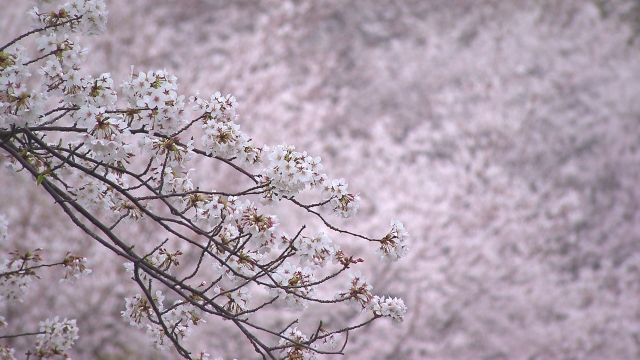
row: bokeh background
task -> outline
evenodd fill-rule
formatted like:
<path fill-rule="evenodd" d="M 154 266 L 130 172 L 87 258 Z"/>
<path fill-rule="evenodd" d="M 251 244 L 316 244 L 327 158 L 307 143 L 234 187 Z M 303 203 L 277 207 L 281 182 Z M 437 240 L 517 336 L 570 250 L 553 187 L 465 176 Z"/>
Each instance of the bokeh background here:
<path fill-rule="evenodd" d="M 240 104 L 240 125 L 259 144 L 292 144 L 322 158 L 330 177 L 345 177 L 363 199 L 359 215 L 345 226 L 366 234 L 386 233 L 390 219 L 400 219 L 412 235 L 410 257 L 389 266 L 371 260 L 364 271 L 378 293 L 403 297 L 411 312 L 400 327 L 381 320 L 352 335 L 345 359 L 640 359 L 640 13 L 640 2 L 628 0 L 447 0 L 330 0 L 324 1 L 106 0 L 110 15 L 106 34 L 82 41 L 92 49 L 84 70 L 94 75 L 110 71 L 117 82 L 126 78 L 132 64 L 138 70 L 165 69 L 178 77 L 183 94 L 234 93 Z M 11 243 L 2 245 L 4 250 L 46 243 L 45 251 L 63 253 L 69 250 L 85 253 L 94 272 L 90 281 L 79 281 L 72 287 L 49 287 L 45 280 L 36 283 L 22 306 L 3 309 L 8 321 L 28 329 L 52 314 L 78 318 L 81 336 L 73 351 L 76 359 L 173 359 L 176 353 L 156 353 L 140 333 L 121 320 L 119 314 L 131 287 L 123 283 L 121 260 L 109 255 L 74 231 L 49 198 L 21 175 L 0 171 L 0 210 L 11 222 Z M 189 341 L 217 357 L 245 359 L 256 357 L 241 339 L 227 336 L 223 326 L 212 326 Z M 0 39 L 4 42 L 29 29 L 28 1 L 0 0 Z"/>

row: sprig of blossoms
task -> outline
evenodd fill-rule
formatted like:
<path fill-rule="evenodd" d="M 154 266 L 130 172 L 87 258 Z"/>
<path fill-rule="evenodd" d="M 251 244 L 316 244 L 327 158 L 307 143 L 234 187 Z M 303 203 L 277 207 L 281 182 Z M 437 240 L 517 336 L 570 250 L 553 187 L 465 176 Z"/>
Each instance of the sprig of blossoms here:
<path fill-rule="evenodd" d="M 311 157 L 305 152 L 296 152 L 294 146 L 285 144 L 276 146 L 268 155 L 270 162 L 269 166 L 263 170 L 263 176 L 261 180 L 261 184 L 269 186 L 269 190 L 264 195 L 265 202 L 270 203 L 276 200 L 280 200 L 284 197 L 293 197 L 303 190 L 308 186 L 313 188 L 323 183 L 326 179 L 326 175 L 321 173 L 322 166 L 320 157 Z"/>
<path fill-rule="evenodd" d="M 394 220 L 391 222 L 392 226 L 392 230 L 380 241 L 380 245 L 375 251 L 380 257 L 381 261 L 386 262 L 394 262 L 408 254 L 409 248 L 407 241 L 409 237 L 409 233 L 405 231 L 403 224 L 398 221 Z"/>
<path fill-rule="evenodd" d="M 26 53 L 26 48 L 16 44 L 0 52 L 0 128 L 8 128 L 12 126 L 28 126 L 35 125 L 40 117 L 44 114 L 44 105 L 47 97 L 46 93 L 34 91 L 29 92 L 27 88 L 27 82 L 31 74 L 27 69 L 25 65 L 30 60 Z"/>
<path fill-rule="evenodd" d="M 347 301 L 354 307 L 364 312 L 373 298 L 371 291 L 373 287 L 367 282 L 365 277 L 361 274 L 360 270 L 354 273 L 349 275 L 350 281 L 348 282 L 345 290 L 337 292 L 334 299 L 341 301 Z"/>
<path fill-rule="evenodd" d="M 146 326 L 148 320 L 156 321 L 157 319 L 153 310 L 153 307 L 147 298 L 143 297 L 141 294 L 137 294 L 132 297 L 125 299 L 125 310 L 121 311 L 121 315 L 124 320 L 129 322 L 131 326 L 134 326 L 140 329 Z M 155 295 L 152 299 L 156 303 L 156 307 L 161 311 L 163 310 L 163 306 L 164 296 L 161 291 L 156 291 Z"/>
<path fill-rule="evenodd" d="M 179 168 L 184 169 L 187 162 L 193 158 L 193 140 L 188 141 L 187 144 L 180 144 L 180 137 L 166 138 L 159 138 L 143 137 L 139 139 L 138 144 L 142 153 L 146 153 L 151 155 L 156 159 L 158 166 L 165 166 L 171 168 Z"/>
<path fill-rule="evenodd" d="M 314 351 L 315 345 L 314 344 L 308 345 L 308 337 L 296 328 L 296 327 L 285 329 L 279 342 L 279 346 L 285 347 L 280 351 L 283 355 L 283 359 L 290 360 L 294 360 L 298 359 L 305 360 L 314 360 L 318 359 L 316 352 Z"/>
<path fill-rule="evenodd" d="M 230 122 L 237 120 L 238 116 L 236 113 L 236 109 L 238 105 L 235 97 L 229 94 L 226 96 L 222 96 L 220 92 L 216 92 L 211 96 L 209 101 L 202 98 L 197 91 L 196 95 L 189 97 L 190 102 L 195 103 L 193 107 L 194 111 L 203 113 L 202 117 L 205 123 Z"/>
<path fill-rule="evenodd" d="M 276 273 L 271 276 L 275 282 L 274 286 L 269 289 L 271 297 L 278 299 L 286 304 L 287 309 L 295 311 L 300 311 L 308 307 L 309 302 L 306 298 L 314 297 L 318 285 L 310 285 L 316 282 L 311 269 L 307 267 L 303 268 L 293 266 L 288 261 L 278 268 Z"/>
<path fill-rule="evenodd" d="M 185 339 L 192 333 L 193 327 L 204 321 L 202 310 L 193 304 L 182 300 L 176 300 L 173 306 L 165 310 L 163 303 L 165 298 L 161 291 L 156 291 L 154 296 L 152 297 L 153 305 L 149 300 L 138 294 L 130 298 L 125 298 L 125 310 L 120 313 L 124 321 L 128 321 L 131 325 L 140 329 L 146 327 L 146 334 L 149 340 L 159 349 L 164 350 L 171 346 L 171 342 L 167 340 L 167 335 L 161 323 L 169 329 L 169 333 L 180 339 Z M 159 320 L 153 304 L 161 315 Z"/>
<path fill-rule="evenodd" d="M 338 342 L 342 339 L 342 335 L 339 333 L 334 333 L 327 334 L 326 330 L 320 328 L 320 332 L 327 335 L 326 336 L 322 338 L 321 344 L 327 348 L 330 349 L 334 349 L 338 346 Z"/>
<path fill-rule="evenodd" d="M 304 235 L 295 237 L 294 239 L 290 239 L 286 234 L 282 234 L 279 240 L 282 246 L 291 246 L 296 250 L 296 254 L 300 257 L 300 263 L 304 265 L 307 261 L 311 263 L 312 268 L 316 269 L 324 267 L 330 259 L 335 259 L 336 255 L 340 250 L 340 246 L 332 243 L 332 240 L 323 232 L 319 232 L 312 237 L 304 236 Z"/>
<path fill-rule="evenodd" d="M 39 253 L 40 249 L 36 249 L 35 251 L 22 253 L 17 252 L 11 252 L 12 258 L 6 259 L 0 267 L 0 301 L 17 302 L 22 302 L 22 299 L 28 288 L 33 276 L 37 276 L 31 268 L 30 263 L 36 263 L 43 260 Z"/>
<path fill-rule="evenodd" d="M 268 151 L 268 147 L 257 147 L 253 145 L 252 139 L 240 130 L 240 125 L 235 122 L 238 117 L 236 110 L 238 104 L 235 98 L 229 94 L 223 97 L 219 92 L 215 92 L 208 101 L 200 97 L 198 93 L 196 95 L 189 98 L 191 103 L 195 103 L 193 110 L 202 114 L 200 117 L 200 122 L 204 135 L 201 137 L 202 145 L 208 155 L 221 157 L 227 159 L 238 158 L 243 165 L 251 165 L 261 163 L 264 151 Z"/>
<path fill-rule="evenodd" d="M 142 72 L 135 76 L 132 71 L 129 81 L 122 82 L 121 88 L 129 104 L 128 124 L 135 127 L 146 128 L 163 135 L 171 135 L 186 125 L 184 106 L 184 95 L 178 95 L 177 78 L 163 70 Z"/>
<path fill-rule="evenodd" d="M 402 299 L 395 297 L 394 298 L 382 296 L 383 297 L 374 296 L 369 306 L 370 308 L 376 316 L 384 316 L 391 317 L 393 323 L 396 324 L 402 322 L 407 309 Z"/>
<path fill-rule="evenodd" d="M 42 333 L 37 336 L 36 345 L 36 354 L 41 357 L 50 357 L 62 354 L 72 346 L 74 341 L 78 339 L 78 328 L 76 325 L 76 320 L 74 319 L 69 320 L 66 318 L 61 322 L 57 316 L 52 319 L 48 319 L 43 322 L 40 322 L 40 332 Z"/>
<path fill-rule="evenodd" d="M 249 303 L 251 300 L 251 293 L 247 287 L 243 286 L 243 287 L 227 292 L 223 292 L 225 291 L 218 286 L 215 290 L 216 293 L 224 293 L 228 299 L 227 303 L 223 307 L 223 308 L 233 314 L 238 314 L 245 311 L 249 308 Z"/>
<path fill-rule="evenodd" d="M 343 178 L 331 181 L 331 183 L 324 185 L 323 193 L 326 199 L 329 199 L 329 205 L 334 213 L 343 218 L 349 218 L 355 215 L 359 207 L 361 199 L 357 194 L 352 194 L 347 191 L 348 185 Z"/>
<path fill-rule="evenodd" d="M 263 253 L 270 252 L 272 246 L 275 242 L 276 237 L 274 233 L 275 228 L 278 224 L 278 218 L 274 215 L 266 215 L 259 212 L 258 207 L 252 204 L 245 208 L 240 219 L 239 223 L 242 228 L 251 235 L 251 243 L 258 247 L 258 252 Z"/>
<path fill-rule="evenodd" d="M 108 13 L 105 5 L 102 0 L 72 0 L 59 7 L 57 11 L 41 11 L 35 6 L 29 13 L 35 21 L 35 27 L 56 25 L 60 26 L 50 28 L 58 33 L 64 33 L 68 31 L 79 31 L 91 35 L 95 35 L 104 31 L 106 27 L 107 17 Z M 42 5 L 42 0 L 37 2 Z"/>
<path fill-rule="evenodd" d="M 195 188 L 191 179 L 190 175 L 193 169 L 188 170 L 166 166 L 164 167 L 152 168 L 149 179 L 151 184 L 162 194 L 183 194 L 193 191 Z M 178 197 L 174 197 L 169 199 L 173 205 L 182 208 L 182 199 Z"/>
<path fill-rule="evenodd" d="M 73 284 L 77 278 L 78 279 L 82 276 L 84 276 L 89 274 L 93 271 L 85 266 L 87 261 L 85 257 L 69 255 L 63 260 L 63 267 L 65 271 L 64 277 L 58 282 L 63 283 L 63 282 Z"/>
<path fill-rule="evenodd" d="M 161 316 L 162 322 L 173 336 L 179 339 L 186 339 L 192 332 L 194 326 L 204 321 L 202 311 L 194 305 L 183 300 L 177 300 L 171 308 Z M 150 341 L 159 349 L 164 350 L 173 344 L 167 340 L 165 330 L 159 323 L 146 323 L 147 330 L 146 333 Z"/>
<path fill-rule="evenodd" d="M 0 300 L 5 300 L 9 302 L 22 302 L 24 294 L 25 294 L 32 280 L 32 273 L 22 270 L 22 262 L 6 260 L 0 267 Z"/>
<path fill-rule="evenodd" d="M 90 75 L 84 76 L 79 73 L 80 66 L 86 57 L 89 49 L 81 47 L 78 37 L 72 41 L 67 34 L 59 35 L 43 33 L 37 41 L 41 44 L 39 49 L 43 56 L 52 53 L 56 56 L 50 56 L 46 61 L 45 65 L 37 70 L 41 76 L 41 83 L 48 91 L 49 95 L 63 97 L 64 101 L 82 106 L 84 104 L 102 107 L 111 106 L 106 100 L 113 99 L 114 91 L 101 91 L 96 93 L 96 89 L 100 90 L 97 83 Z"/>
<path fill-rule="evenodd" d="M 158 249 L 144 258 L 145 262 L 171 275 L 171 268 L 180 265 L 179 256 L 183 255 L 182 251 L 178 250 L 172 253 L 163 247 L 159 247 Z M 126 272 L 133 278 L 135 278 L 135 265 L 131 261 L 123 264 Z M 143 281 L 148 280 L 146 272 L 141 272 L 140 276 L 141 276 Z"/>
<path fill-rule="evenodd" d="M 394 298 L 382 296 L 372 295 L 371 291 L 372 287 L 359 272 L 349 275 L 351 280 L 347 285 L 346 289 L 335 294 L 335 300 L 348 301 L 354 307 L 363 312 L 371 310 L 375 316 L 379 316 L 390 317 L 394 324 L 402 322 L 407 309 L 402 299 L 395 297 Z"/>
<path fill-rule="evenodd" d="M 248 251 L 240 252 L 237 254 L 228 256 L 223 264 L 216 262 L 211 266 L 216 274 L 224 274 L 230 280 L 234 282 L 244 278 L 249 278 L 255 275 L 257 266 L 261 261 L 264 255 L 256 250 L 252 250 Z"/>
<path fill-rule="evenodd" d="M 108 117 L 106 118 L 100 118 L 96 128 L 99 127 L 107 131 L 94 131 L 90 133 L 84 133 L 79 135 L 83 140 L 83 149 L 89 150 L 89 156 L 99 162 L 104 162 L 110 164 L 115 164 L 125 162 L 133 155 L 133 146 L 127 143 L 122 139 L 121 134 L 126 131 L 121 122 L 117 119 Z"/>

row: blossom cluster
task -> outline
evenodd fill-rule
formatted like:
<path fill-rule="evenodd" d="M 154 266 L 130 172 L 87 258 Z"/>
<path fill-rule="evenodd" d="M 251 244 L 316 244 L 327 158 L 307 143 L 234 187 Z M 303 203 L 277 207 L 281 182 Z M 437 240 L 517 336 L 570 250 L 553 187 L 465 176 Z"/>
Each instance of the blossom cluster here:
<path fill-rule="evenodd" d="M 329 333 L 322 328 L 318 329 L 322 339 L 321 343 L 312 343 L 307 336 L 295 327 L 289 327 L 283 332 L 282 337 L 279 342 L 279 346 L 282 347 L 281 353 L 282 353 L 285 359 L 303 359 L 314 360 L 319 358 L 316 351 L 319 347 L 321 345 L 329 349 L 335 349 L 341 339 L 341 335 L 338 333 Z"/>
<path fill-rule="evenodd" d="M 165 135 L 171 135 L 183 126 L 185 121 L 184 105 L 184 95 L 177 95 L 178 86 L 176 77 L 162 70 L 144 72 L 140 72 L 134 77 L 133 69 L 129 80 L 123 82 L 120 86 L 131 111 L 128 115 L 127 124 L 134 127 L 146 127 L 155 132 Z"/>
<path fill-rule="evenodd" d="M 64 276 L 60 281 L 60 284 L 64 282 L 73 284 L 76 279 L 89 274 L 93 271 L 85 266 L 87 261 L 85 257 L 69 255 L 63 260 L 63 267 L 65 271 Z"/>
<path fill-rule="evenodd" d="M 272 277 L 275 284 L 270 290 L 270 295 L 275 298 L 279 299 L 285 303 L 287 309 L 295 311 L 300 311 L 307 307 L 309 303 L 308 299 L 314 296 L 316 292 L 317 286 L 312 284 L 316 282 L 311 269 L 307 267 L 303 268 L 293 266 L 290 262 L 285 262 Z"/>
<path fill-rule="evenodd" d="M 355 215 L 358 210 L 361 199 L 358 195 L 347 192 L 348 184 L 346 183 L 344 178 L 334 180 L 329 184 L 324 185 L 323 192 L 325 197 L 329 199 L 332 211 L 343 218 L 349 218 Z"/>
<path fill-rule="evenodd" d="M 228 303 L 224 304 L 223 308 L 233 314 L 239 314 L 249 309 L 250 302 L 251 298 L 251 293 L 247 287 L 243 286 L 234 290 L 225 292 L 222 288 L 218 287 L 217 286 L 214 290 L 217 294 L 224 293 L 228 299 Z"/>
<path fill-rule="evenodd" d="M 88 34 L 96 35 L 101 33 L 105 30 L 106 26 L 108 12 L 103 1 L 99 0 L 72 0 L 58 7 L 57 11 L 41 11 L 36 7 L 32 8 L 29 12 L 33 19 L 35 27 L 43 25 L 47 26 L 60 25 L 51 28 L 58 33 L 65 34 L 70 31 L 74 32 L 79 31 Z M 43 0 L 35 0 L 41 5 Z"/>
<path fill-rule="evenodd" d="M 269 202 L 282 199 L 284 197 L 290 197 L 294 196 L 307 187 L 314 187 L 323 183 L 326 179 L 326 175 L 318 172 L 323 168 L 320 162 L 320 157 L 311 157 L 305 152 L 300 153 L 296 151 L 294 146 L 284 144 L 276 146 L 269 154 L 268 158 L 270 162 L 269 166 L 263 170 L 263 174 L 262 183 L 269 185 L 270 191 L 264 194 L 264 198 Z"/>
<path fill-rule="evenodd" d="M 317 354 L 313 351 L 314 345 L 308 345 L 308 338 L 300 331 L 295 327 L 286 329 L 283 335 L 279 342 L 279 346 L 285 347 L 281 351 L 284 355 L 284 359 L 293 359 L 314 360 L 318 359 Z"/>
<path fill-rule="evenodd" d="M 368 311 L 372 311 L 375 316 L 390 317 L 393 323 L 398 323 L 402 322 L 407 309 L 402 299 L 395 297 L 394 298 L 375 295 L 371 293 L 372 287 L 362 275 L 359 271 L 350 275 L 350 281 L 344 290 L 336 293 L 336 299 L 343 300 L 347 300 L 355 308 L 363 312 Z"/>
<path fill-rule="evenodd" d="M 409 234 L 405 230 L 403 224 L 394 220 L 392 223 L 392 230 L 380 241 L 380 245 L 375 251 L 380 257 L 381 261 L 386 262 L 394 262 L 408 254 L 409 248 L 407 241 L 409 238 Z"/>
<path fill-rule="evenodd" d="M 275 237 L 274 230 L 278 223 L 278 218 L 274 215 L 261 214 L 255 205 L 251 204 L 245 208 L 239 222 L 240 227 L 251 235 L 251 243 L 257 248 L 260 253 L 270 252 L 271 248 L 275 241 L 276 235 Z"/>
<path fill-rule="evenodd" d="M 164 301 L 165 297 L 162 292 L 158 290 L 150 300 L 141 294 L 137 294 L 132 297 L 125 298 L 125 310 L 121 312 L 123 319 L 138 328 L 146 328 L 146 333 L 150 341 L 159 349 L 166 349 L 172 344 L 167 338 L 163 325 L 169 329 L 169 333 L 173 334 L 181 339 L 187 338 L 191 333 L 194 325 L 204 322 L 202 311 L 194 305 L 183 300 L 178 300 L 169 308 L 165 310 Z"/>
<path fill-rule="evenodd" d="M 323 232 L 319 232 L 313 237 L 304 236 L 299 236 L 292 240 L 287 238 L 287 236 L 283 234 L 281 241 L 284 243 L 290 243 L 297 251 L 297 253 L 300 257 L 301 265 L 308 261 L 311 263 L 312 268 L 321 268 L 325 266 L 330 259 L 337 263 L 336 255 L 340 249 L 339 244 L 333 244 L 332 240 Z"/>
<path fill-rule="evenodd" d="M 15 44 L 0 52 L 0 115 L 0 128 L 8 128 L 12 126 L 26 126 L 36 124 L 40 117 L 44 112 L 45 95 L 36 91 L 29 92 L 26 85 L 31 74 L 24 64 L 30 60 L 26 53 L 26 49 L 19 44 Z"/>
<path fill-rule="evenodd" d="M 360 271 L 354 273 L 349 275 L 350 280 L 347 284 L 347 287 L 342 291 L 336 293 L 335 298 L 338 300 L 347 300 L 353 307 L 362 311 L 365 311 L 373 298 L 371 291 L 373 288 L 362 275 Z"/>
<path fill-rule="evenodd" d="M 384 296 L 380 297 L 376 295 L 373 298 L 370 304 L 370 307 L 374 314 L 378 316 L 386 316 L 391 317 L 393 323 L 397 323 L 402 322 L 405 312 L 406 314 L 407 308 L 402 299 L 395 297 L 393 299 L 389 297 L 385 298 Z"/>
<path fill-rule="evenodd" d="M 246 165 L 256 164 L 262 162 L 262 158 L 263 152 L 268 150 L 268 147 L 257 147 L 252 144 L 252 140 L 240 130 L 240 125 L 235 122 L 238 118 L 236 111 L 238 104 L 234 96 L 230 95 L 224 96 L 217 92 L 211 96 L 209 101 L 203 99 L 197 94 L 189 98 L 190 102 L 194 103 L 193 110 L 202 114 L 200 117 L 201 128 L 204 133 L 201 139 L 203 147 L 208 155 L 226 158 L 239 159 L 240 163 Z"/>
<path fill-rule="evenodd" d="M 75 319 L 69 320 L 66 318 L 61 322 L 57 316 L 52 319 L 48 319 L 40 323 L 40 333 L 37 337 L 36 344 L 36 354 L 41 357 L 52 357 L 53 355 L 60 354 L 69 349 L 78 338 L 78 329 Z"/>
<path fill-rule="evenodd" d="M 24 294 L 25 294 L 32 280 L 33 272 L 28 270 L 28 263 L 22 259 L 6 259 L 0 267 L 0 301 L 15 302 L 22 302 Z"/>

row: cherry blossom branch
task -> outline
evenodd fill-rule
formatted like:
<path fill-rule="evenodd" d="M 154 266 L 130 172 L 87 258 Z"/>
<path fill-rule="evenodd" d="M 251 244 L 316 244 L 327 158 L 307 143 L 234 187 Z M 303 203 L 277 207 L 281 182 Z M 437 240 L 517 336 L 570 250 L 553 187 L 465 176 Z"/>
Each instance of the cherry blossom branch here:
<path fill-rule="evenodd" d="M 232 322 L 262 358 L 298 358 L 306 354 L 342 354 L 350 333 L 385 315 L 399 322 L 407 310 L 401 299 L 373 296 L 371 286 L 359 272 L 349 274 L 349 282 L 331 299 L 316 295 L 318 290 L 338 281 L 347 270 L 365 260 L 345 254 L 323 231 L 310 236 L 305 225 L 294 225 L 298 230 L 293 237 L 277 232 L 278 216 L 269 214 L 267 205 L 278 205 L 285 199 L 320 218 L 326 227 L 337 233 L 379 243 L 378 254 L 382 260 L 393 261 L 407 254 L 406 233 L 401 223 L 392 222 L 392 230 L 379 241 L 331 225 L 316 208 L 326 208 L 344 219 L 355 215 L 361 198 L 348 191 L 345 179 L 328 180 L 319 159 L 288 145 L 256 147 L 236 122 L 236 98 L 215 93 L 207 100 L 197 94 L 188 98 L 195 116 L 187 117 L 185 97 L 178 94 L 176 78 L 162 70 L 133 73 L 120 85 L 120 99 L 109 73 L 94 78 L 77 73 L 85 50 L 67 39 L 65 31 L 81 29 L 90 34 L 105 26 L 104 4 L 99 0 L 88 0 L 65 5 L 56 13 L 33 13 L 41 23 L 58 22 L 78 11 L 78 23 L 67 27 L 43 28 L 37 42 L 40 55 L 31 61 L 19 46 L 7 51 L 0 66 L 0 95 L 3 107 L 0 111 L 0 148 L 9 155 L 9 165 L 16 171 L 26 170 L 80 230 L 105 248 L 127 261 L 124 268 L 142 293 L 126 298 L 122 317 L 136 327 L 147 327 L 150 338 L 160 349 L 170 345 L 186 360 L 194 357 L 182 341 L 207 315 Z M 302 311 L 312 303 L 331 307 L 346 302 L 360 311 L 369 311 L 371 319 L 330 332 L 319 323 L 309 338 L 294 327 L 298 319 L 281 330 L 271 329 L 252 320 L 269 307 L 282 303 L 289 311 Z M 229 183 L 238 187 L 228 191 L 204 190 L 193 184 L 188 163 L 195 157 L 227 164 L 240 179 L 248 178 L 254 183 L 249 186 Z M 132 241 L 123 235 L 124 223 L 150 220 L 163 239 L 135 248 Z M 22 84 L 28 67 L 46 61 L 41 68 L 43 91 L 27 93 Z M 295 199 L 298 193 L 321 188 L 321 198 L 307 206 Z M 181 265 L 182 250 L 168 250 L 176 242 L 195 252 L 197 261 Z M 83 272 L 83 258 L 67 254 L 62 265 Z M 187 131 L 202 134 L 198 146 L 193 137 L 186 143 L 177 137 Z M 341 333 L 347 334 L 340 350 L 324 350 L 315 345 L 324 344 L 335 349 Z M 251 305 L 251 292 L 260 289 L 269 295 Z M 180 300 L 165 308 L 163 290 Z M 316 278 L 316 274 L 331 261 L 339 266 Z M 49 98 L 56 98 L 59 106 L 46 110 Z M 262 165 L 262 172 L 253 173 L 247 168 Z M 210 281 L 197 283 L 199 275 Z M 37 350 L 42 357 L 49 348 Z"/>
<path fill-rule="evenodd" d="M 29 31 L 15 38 L 0 48 L 0 53 L 6 49 L 12 45 L 25 38 L 36 33 L 39 33 L 44 31 L 62 26 L 72 22 L 80 20 L 83 16 L 76 16 L 78 17 L 71 18 L 60 23 L 54 24 L 49 25 Z"/>

